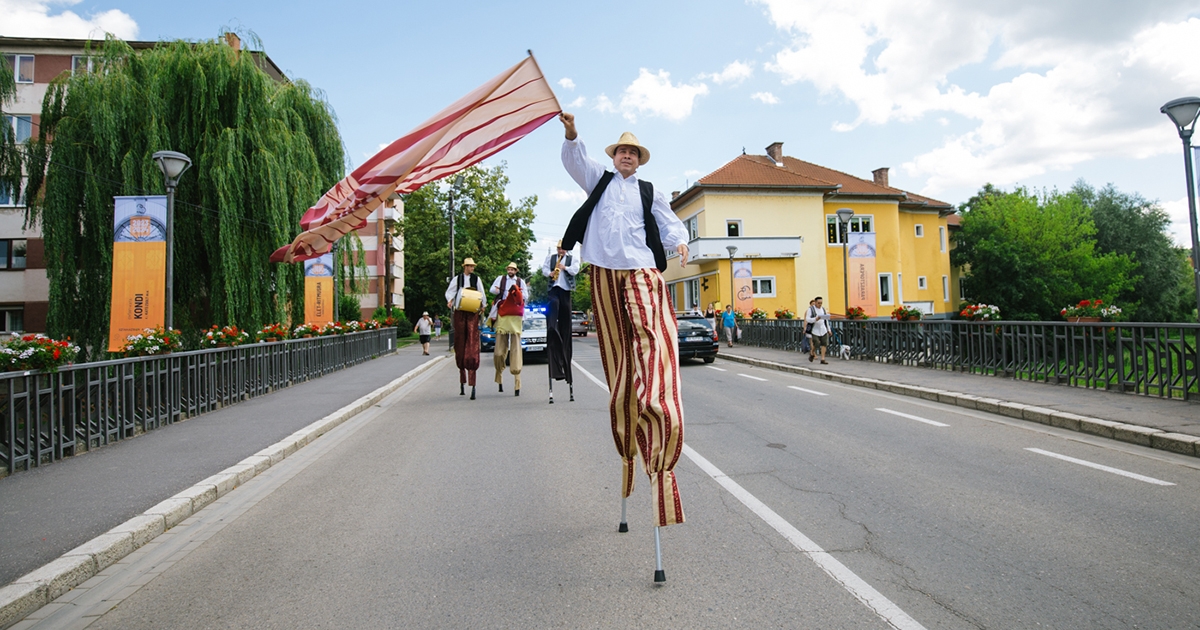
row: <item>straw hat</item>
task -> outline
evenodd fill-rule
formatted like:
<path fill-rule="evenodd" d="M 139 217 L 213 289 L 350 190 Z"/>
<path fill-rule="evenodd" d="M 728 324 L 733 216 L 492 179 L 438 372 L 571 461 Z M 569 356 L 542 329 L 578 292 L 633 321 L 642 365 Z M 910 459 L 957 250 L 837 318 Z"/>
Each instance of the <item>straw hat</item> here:
<path fill-rule="evenodd" d="M 513 269 L 517 271 L 518 267 L 515 262 L 511 262 L 506 266 L 506 270 L 509 269 Z"/>
<path fill-rule="evenodd" d="M 638 148 L 640 156 L 639 165 L 644 165 L 648 163 L 650 158 L 650 152 L 648 148 L 640 144 L 636 137 L 630 132 L 627 131 L 622 133 L 617 143 L 608 146 L 605 151 L 610 158 L 614 157 L 617 148 L 624 145 Z"/>
<path fill-rule="evenodd" d="M 465 258 L 462 264 L 464 267 L 469 265 L 471 266 L 475 266 L 476 264 L 472 257 L 468 257 L 466 258 Z"/>

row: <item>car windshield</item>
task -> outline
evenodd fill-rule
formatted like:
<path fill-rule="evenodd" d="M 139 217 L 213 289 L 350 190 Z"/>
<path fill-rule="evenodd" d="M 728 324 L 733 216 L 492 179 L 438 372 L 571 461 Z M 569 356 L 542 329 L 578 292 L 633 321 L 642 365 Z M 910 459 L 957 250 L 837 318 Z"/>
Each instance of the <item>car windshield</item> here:
<path fill-rule="evenodd" d="M 547 326 L 545 318 L 528 318 L 523 320 L 523 330 L 545 330 Z"/>
<path fill-rule="evenodd" d="M 681 331 L 709 330 L 710 328 L 705 320 L 683 319 L 678 320 L 678 329 Z"/>

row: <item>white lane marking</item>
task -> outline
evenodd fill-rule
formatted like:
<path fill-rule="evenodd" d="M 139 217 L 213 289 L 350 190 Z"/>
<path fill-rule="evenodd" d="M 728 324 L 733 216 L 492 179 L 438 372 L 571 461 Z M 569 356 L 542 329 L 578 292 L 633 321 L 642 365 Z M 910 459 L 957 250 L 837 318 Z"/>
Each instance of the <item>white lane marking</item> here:
<path fill-rule="evenodd" d="M 1127 477 L 1155 485 L 1172 486 L 1176 484 L 1111 467 L 1063 455 L 1036 448 L 1026 448 L 1025 450 L 1103 471 Z"/>
<path fill-rule="evenodd" d="M 789 388 L 800 391 L 816 395 L 823 396 L 829 395 L 826 393 L 794 386 L 788 386 Z"/>
<path fill-rule="evenodd" d="M 690 460 L 813 561 L 833 579 L 890 625 L 898 630 L 925 630 L 923 626 L 859 577 L 848 568 L 734 481 L 688 445 L 684 443 L 682 451 Z M 607 392 L 608 387 L 585 369 L 573 362 L 580 371 Z"/>
<path fill-rule="evenodd" d="M 721 368 L 713 366 L 705 366 L 709 369 L 711 369 L 724 372 L 728 370 Z"/>
<path fill-rule="evenodd" d="M 902 630 L 923 630 L 923 626 L 880 593 L 771 509 L 743 488 L 693 449 L 685 444 L 682 452 L 699 467 L 809 558 L 860 601 L 893 627 Z"/>
<path fill-rule="evenodd" d="M 876 410 L 882 412 L 914 420 L 934 426 L 941 427 L 947 427 L 950 425 L 912 415 L 884 408 L 876 408 Z"/>
<path fill-rule="evenodd" d="M 744 377 L 755 380 L 760 381 L 767 381 L 767 379 L 754 376 L 748 374 L 740 373 L 737 375 Z"/>

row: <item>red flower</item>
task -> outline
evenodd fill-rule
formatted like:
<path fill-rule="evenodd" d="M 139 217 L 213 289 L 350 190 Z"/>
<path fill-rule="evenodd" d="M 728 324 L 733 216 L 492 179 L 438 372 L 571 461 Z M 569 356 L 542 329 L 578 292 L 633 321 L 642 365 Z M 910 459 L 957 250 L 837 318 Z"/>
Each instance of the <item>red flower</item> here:
<path fill-rule="evenodd" d="M 52 355 L 55 360 L 59 359 L 61 355 L 61 351 L 59 349 L 55 348 L 53 351 Z"/>

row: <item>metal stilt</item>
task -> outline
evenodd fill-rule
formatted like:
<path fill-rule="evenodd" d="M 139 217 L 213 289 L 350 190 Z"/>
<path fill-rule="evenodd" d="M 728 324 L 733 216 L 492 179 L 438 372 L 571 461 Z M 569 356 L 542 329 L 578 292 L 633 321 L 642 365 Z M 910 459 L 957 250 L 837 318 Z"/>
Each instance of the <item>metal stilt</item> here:
<path fill-rule="evenodd" d="M 549 380 L 549 404 L 554 404 L 553 385 L 553 378 L 549 376 L 548 382 Z"/>
<path fill-rule="evenodd" d="M 621 514 L 621 519 L 619 525 L 618 532 L 623 533 L 628 532 L 628 528 L 626 514 L 626 510 L 627 498 L 623 497 L 621 507 L 622 507 Z"/>
<path fill-rule="evenodd" d="M 662 558 L 659 526 L 655 526 L 654 530 L 654 534 L 656 561 L 656 570 L 654 574 L 654 583 L 662 583 L 666 581 L 665 572 L 662 567 Z"/>
<path fill-rule="evenodd" d="M 574 403 L 573 387 L 573 383 L 568 382 L 568 386 L 569 384 L 570 397 L 569 401 Z"/>

